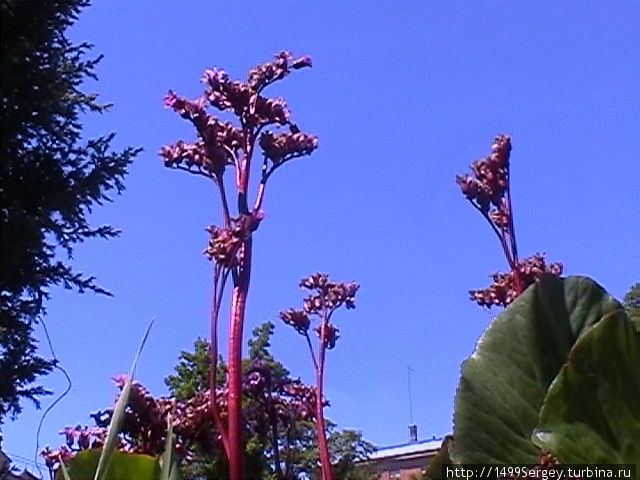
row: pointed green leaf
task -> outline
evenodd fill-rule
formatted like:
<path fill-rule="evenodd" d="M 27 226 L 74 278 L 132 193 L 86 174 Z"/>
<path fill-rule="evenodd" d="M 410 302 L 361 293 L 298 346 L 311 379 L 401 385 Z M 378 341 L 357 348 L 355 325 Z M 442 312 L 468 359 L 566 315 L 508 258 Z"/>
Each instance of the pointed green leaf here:
<path fill-rule="evenodd" d="M 60 456 L 60 470 L 64 479 L 65 480 L 71 480 L 71 478 L 66 466 L 64 462 Z"/>
<path fill-rule="evenodd" d="M 463 363 L 461 377 L 456 396 L 454 419 L 454 443 L 450 453 L 453 463 L 534 463 L 539 450 L 531 443 L 531 434 L 536 426 L 539 412 L 549 386 L 567 359 L 572 346 L 579 337 L 605 315 L 620 309 L 621 305 L 592 280 L 582 277 L 558 278 L 550 275 L 543 277 L 526 291 L 498 316 L 481 337 L 471 357 Z"/>
<path fill-rule="evenodd" d="M 170 413 L 167 417 L 167 432 L 165 448 L 161 458 L 161 471 L 160 480 L 180 480 L 178 461 L 174 455 L 175 434 L 173 432 L 173 421 L 172 416 Z"/>
<path fill-rule="evenodd" d="M 107 436 L 97 466 L 93 480 L 104 480 L 112 457 L 117 448 L 118 442 L 118 436 L 125 418 L 125 410 L 128 403 L 130 392 L 138 361 L 147 339 L 152 326 L 155 320 L 155 317 L 148 325 L 133 362 L 131 368 L 128 378 L 116 403 L 109 427 Z"/>
<path fill-rule="evenodd" d="M 539 424 L 532 437 L 535 444 L 545 451 L 551 452 L 564 463 L 575 464 L 635 464 L 640 470 L 640 329 L 620 311 L 607 316 L 597 325 L 580 338 L 571 351 L 568 363 L 563 368 L 549 389 L 541 411 Z"/>

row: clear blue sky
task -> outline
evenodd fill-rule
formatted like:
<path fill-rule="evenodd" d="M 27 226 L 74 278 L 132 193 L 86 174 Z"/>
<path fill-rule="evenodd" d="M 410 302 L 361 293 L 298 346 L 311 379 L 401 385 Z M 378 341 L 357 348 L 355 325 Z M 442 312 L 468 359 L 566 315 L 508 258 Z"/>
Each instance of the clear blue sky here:
<path fill-rule="evenodd" d="M 194 338 L 207 335 L 212 267 L 201 253 L 208 238 L 203 228 L 220 220 L 213 183 L 163 167 L 156 151 L 164 144 L 193 137 L 192 127 L 161 105 L 168 88 L 188 96 L 199 96 L 202 70 L 218 65 L 238 79 L 282 49 L 313 56 L 314 68 L 295 73 L 269 93 L 286 97 L 298 125 L 320 137 L 320 150 L 276 172 L 264 203 L 267 216 L 256 235 L 254 272 L 246 331 L 268 319 L 277 323 L 272 352 L 295 374 L 311 382 L 311 368 L 303 340 L 276 319 L 279 310 L 300 304 L 299 278 L 317 271 L 329 272 L 334 279 L 361 282 L 356 309 L 335 317 L 342 333 L 336 349 L 329 354 L 326 393 L 332 404 L 326 415 L 343 427 L 361 429 L 366 438 L 381 446 L 405 442 L 409 420 L 407 366 L 412 368 L 413 415 L 422 439 L 451 431 L 452 403 L 461 363 L 492 317 L 466 299 L 468 289 L 487 285 L 489 274 L 506 266 L 490 229 L 461 196 L 453 179 L 475 159 L 486 154 L 496 132 L 513 134 L 512 172 L 517 230 L 521 253 L 546 252 L 549 259 L 564 262 L 566 274 L 589 274 L 619 298 L 640 275 L 639 179 L 640 141 L 640 3 L 632 1 L 584 2 L 439 1 L 435 2 L 304 2 L 124 1 L 98 2 L 85 11 L 71 33 L 75 41 L 90 41 L 105 58 L 98 68 L 100 82 L 86 85 L 115 106 L 111 113 L 86 119 L 88 135 L 117 131 L 117 144 L 145 147 L 131 169 L 124 196 L 95 212 L 94 223 L 110 223 L 122 229 L 122 238 L 111 242 L 93 241 L 79 248 L 73 263 L 115 293 L 114 299 L 54 290 L 47 321 L 56 353 L 74 381 L 71 393 L 51 412 L 44 425 L 41 444 L 60 445 L 59 430 L 67 424 L 91 424 L 89 413 L 112 404 L 116 391 L 109 378 L 127 371 L 148 320 L 158 318 L 140 362 L 138 379 L 158 395 L 167 393 L 162 379 L 171 372 L 181 350 L 190 349 Z M 6 451 L 32 458 L 40 412 L 28 407 L 18 421 L 4 426 Z M 66 385 L 59 373 L 44 380 L 58 394 Z"/>

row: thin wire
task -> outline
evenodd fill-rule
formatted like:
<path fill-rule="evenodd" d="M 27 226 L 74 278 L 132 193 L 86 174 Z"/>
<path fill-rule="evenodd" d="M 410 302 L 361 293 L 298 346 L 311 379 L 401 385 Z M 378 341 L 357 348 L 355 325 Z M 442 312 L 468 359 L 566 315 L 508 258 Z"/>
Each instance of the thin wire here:
<path fill-rule="evenodd" d="M 72 381 L 65 369 L 59 365 L 59 360 L 56 356 L 44 318 L 39 319 L 42 324 L 46 339 L 52 355 L 54 362 L 53 368 L 59 370 L 65 377 L 67 381 L 67 386 L 63 393 L 52 402 L 43 413 L 40 419 L 36 435 L 36 447 L 34 455 L 34 462 L 40 476 L 43 477 L 43 473 L 39 463 L 38 462 L 38 457 L 40 450 L 40 436 L 42 427 L 47 415 L 70 391 L 72 387 Z"/>

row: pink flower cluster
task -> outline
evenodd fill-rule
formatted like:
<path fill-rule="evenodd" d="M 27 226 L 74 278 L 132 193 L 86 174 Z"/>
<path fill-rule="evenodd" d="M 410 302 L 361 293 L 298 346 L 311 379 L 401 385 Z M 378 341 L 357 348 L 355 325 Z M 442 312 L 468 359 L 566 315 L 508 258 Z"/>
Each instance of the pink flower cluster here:
<path fill-rule="evenodd" d="M 271 62 L 260 65 L 256 67 L 249 72 L 248 81 L 250 87 L 259 92 L 268 85 L 287 76 L 291 69 L 298 69 L 312 66 L 312 59 L 308 56 L 304 56 L 294 60 L 290 52 L 283 51 L 275 55 L 275 60 Z"/>
<path fill-rule="evenodd" d="M 305 384 L 298 380 L 285 384 L 282 388 L 281 403 L 278 409 L 279 416 L 287 419 L 290 423 L 299 419 L 311 421 L 315 420 L 316 410 L 316 387 Z M 329 402 L 325 399 L 322 406 L 328 406 Z"/>
<path fill-rule="evenodd" d="M 172 397 L 153 397 L 149 391 L 138 382 L 133 382 L 123 424 L 120 449 L 124 451 L 154 455 L 158 455 L 162 453 L 165 447 L 167 431 L 167 423 L 170 415 L 174 432 L 177 436 L 175 448 L 178 453 L 185 455 L 190 445 L 196 445 L 203 440 L 203 432 L 207 432 L 207 444 L 211 438 L 219 442 L 219 437 L 213 428 L 210 415 L 209 392 L 199 394 L 185 401 L 179 401 Z M 113 414 L 113 409 L 108 409 L 92 416 L 100 426 L 108 425 Z M 218 405 L 221 410 L 226 411 L 226 389 L 220 388 L 217 392 Z M 121 375 L 114 379 L 117 387 L 123 389 L 127 376 Z"/>
<path fill-rule="evenodd" d="M 303 300 L 303 310 L 291 309 L 279 312 L 279 317 L 287 324 L 291 326 L 299 333 L 306 336 L 310 325 L 310 316 L 314 315 L 320 318 L 321 322 L 314 330 L 323 341 L 325 347 L 330 349 L 334 347 L 339 336 L 339 328 L 328 321 L 334 311 L 343 305 L 348 309 L 355 308 L 355 295 L 360 286 L 353 282 L 347 283 L 331 282 L 327 274 L 317 273 L 302 280 L 300 286 L 307 290 L 314 290 L 316 292 Z"/>
<path fill-rule="evenodd" d="M 65 444 L 59 449 L 54 450 L 47 446 L 39 453 L 45 460 L 46 466 L 50 469 L 55 469 L 61 461 L 67 461 L 73 458 L 78 451 L 86 450 L 92 448 L 100 448 L 104 443 L 107 433 L 107 429 L 102 427 L 92 427 L 77 425 L 74 427 L 68 426 L 58 433 L 65 435 Z"/>
<path fill-rule="evenodd" d="M 321 313 L 326 307 L 329 311 L 333 311 L 344 304 L 348 310 L 355 308 L 355 295 L 359 288 L 358 284 L 354 282 L 347 283 L 335 282 L 330 282 L 327 274 L 317 273 L 300 281 L 300 287 L 309 290 L 316 290 L 316 295 L 313 295 L 304 300 L 304 309 L 308 314 Z"/>
<path fill-rule="evenodd" d="M 221 175 L 226 165 L 233 165 L 238 152 L 243 148 L 245 140 L 243 131 L 234 127 L 230 122 L 222 122 L 206 113 L 206 106 L 203 98 L 192 101 L 179 96 L 170 91 L 165 98 L 165 105 L 175 111 L 183 118 L 190 120 L 197 129 L 199 137 L 195 143 L 189 143 L 181 140 L 173 144 L 161 148 L 160 153 L 166 167 L 178 167 L 184 164 L 189 169 L 196 167 L 213 175 Z"/>
<path fill-rule="evenodd" d="M 523 289 L 532 284 L 544 274 L 550 274 L 558 276 L 562 274 L 563 266 L 561 263 L 552 263 L 547 265 L 544 254 L 537 254 L 518 263 L 516 272 L 512 271 L 507 273 L 495 273 L 491 275 L 493 282 L 488 288 L 479 290 L 473 290 L 469 292 L 471 300 L 482 306 L 489 308 L 493 306 L 507 306 L 518 296 L 518 292 L 516 284 L 515 275 L 518 274 L 520 279 L 523 283 Z"/>
<path fill-rule="evenodd" d="M 269 99 L 262 96 L 248 84 L 238 81 L 231 81 L 225 71 L 214 69 L 205 71 L 203 81 L 209 87 L 205 92 L 205 96 L 212 106 L 222 111 L 231 110 L 246 125 L 254 128 L 270 124 L 286 125 L 290 116 L 290 111 L 282 98 Z"/>
<path fill-rule="evenodd" d="M 241 246 L 246 238 L 248 238 L 257 228 L 263 217 L 259 212 L 258 214 L 242 215 L 240 217 L 231 219 L 232 226 L 224 227 L 220 227 L 213 225 L 206 229 L 210 236 L 208 245 L 204 252 L 208 259 L 214 261 L 218 264 L 227 268 L 231 268 L 239 265 L 240 261 Z"/>
<path fill-rule="evenodd" d="M 263 420 L 264 408 L 274 407 L 279 423 L 289 426 L 300 420 L 314 421 L 316 413 L 317 392 L 315 387 L 303 383 L 298 379 L 292 379 L 286 378 L 273 384 L 272 372 L 266 362 L 259 360 L 255 360 L 251 369 L 244 379 L 243 388 L 244 394 L 258 400 L 258 408 L 254 408 L 247 412 L 247 417 L 250 423 L 258 424 Z M 323 398 L 323 407 L 330 403 Z"/>
<path fill-rule="evenodd" d="M 315 136 L 302 133 L 290 122 L 290 111 L 282 98 L 268 98 L 261 95 L 262 90 L 268 85 L 287 76 L 291 71 L 311 66 L 311 60 L 307 55 L 294 60 L 290 52 L 281 52 L 275 56 L 275 60 L 256 67 L 250 71 L 247 83 L 230 80 L 226 72 L 218 69 L 206 69 L 202 80 L 206 87 L 203 96 L 194 100 L 184 98 L 171 91 L 164 98 L 165 105 L 194 124 L 199 138 L 193 143 L 181 141 L 161 148 L 160 153 L 166 166 L 203 174 L 218 180 L 227 165 L 233 165 L 241 169 L 240 154 L 250 157 L 258 134 L 263 127 L 270 125 L 289 126 L 292 133 L 276 134 L 265 132 L 260 139 L 260 144 L 266 157 L 276 166 L 288 159 L 311 153 L 317 146 L 318 141 Z M 238 118 L 240 129 L 228 122 L 223 122 L 206 112 L 208 105 L 220 111 L 230 111 Z"/>
<path fill-rule="evenodd" d="M 316 136 L 300 132 L 275 134 L 271 131 L 267 131 L 261 135 L 259 144 L 263 151 L 265 156 L 267 157 L 276 165 L 280 164 L 290 159 L 304 155 L 309 155 L 318 147 L 318 139 Z"/>
<path fill-rule="evenodd" d="M 183 402 L 171 397 L 153 397 L 146 388 L 138 382 L 133 382 L 123 424 L 119 447 L 121 451 L 151 455 L 160 455 L 164 450 L 167 432 L 167 423 L 170 416 L 176 438 L 175 452 L 188 457 L 191 446 L 209 451 L 221 448 L 221 437 L 213 425 L 210 410 L 210 391 L 201 392 Z M 244 416 L 247 428 L 263 425 L 269 416 L 261 402 L 265 397 L 264 393 L 268 390 L 279 422 L 288 426 L 300 420 L 313 420 L 315 416 L 316 388 L 303 384 L 299 379 L 293 380 L 287 379 L 279 384 L 268 388 L 266 379 L 272 377 L 267 365 L 251 370 L 244 378 L 243 387 L 244 394 L 253 396 L 255 401 L 248 405 Z M 71 460 L 79 450 L 102 447 L 113 412 L 113 407 L 91 415 L 97 423 L 97 427 L 67 427 L 59 433 L 64 434 L 66 444 L 58 449 L 45 448 L 41 453 L 50 469 L 58 468 L 60 462 Z M 216 391 L 216 400 L 223 422 L 227 417 L 228 387 L 219 387 Z M 127 375 L 119 375 L 113 379 L 117 387 L 122 390 L 127 380 Z"/>
<path fill-rule="evenodd" d="M 240 247 L 244 239 L 244 235 L 242 230 L 239 226 L 227 227 L 226 228 L 213 225 L 206 229 L 210 236 L 208 245 L 204 252 L 208 259 L 213 261 L 227 268 L 231 268 L 236 266 L 240 263 L 237 254 Z"/>
<path fill-rule="evenodd" d="M 509 172 L 509 161 L 511 149 L 511 138 L 507 135 L 497 135 L 491 148 L 490 155 L 475 162 L 471 165 L 473 176 L 467 174 L 455 177 L 457 182 L 466 198 L 476 205 L 484 214 L 488 214 L 492 205 L 498 213 L 494 214 L 500 225 L 507 226 L 508 222 L 504 222 L 504 215 L 508 218 L 509 212 L 503 208 L 506 204 L 504 198 L 509 186 L 508 178 Z"/>
<path fill-rule="evenodd" d="M 268 85 L 283 78 L 290 73 L 291 69 L 298 69 L 311 66 L 311 58 L 306 56 L 293 61 L 290 52 L 281 52 L 275 56 L 275 60 L 256 67 L 249 72 L 247 83 L 236 81 L 231 81 L 225 71 L 216 69 L 205 70 L 203 81 L 208 87 L 204 95 L 212 106 L 222 111 L 229 110 L 239 117 L 243 125 L 255 128 L 270 124 L 286 125 L 289 120 L 290 113 L 283 99 L 267 99 L 259 94 Z"/>

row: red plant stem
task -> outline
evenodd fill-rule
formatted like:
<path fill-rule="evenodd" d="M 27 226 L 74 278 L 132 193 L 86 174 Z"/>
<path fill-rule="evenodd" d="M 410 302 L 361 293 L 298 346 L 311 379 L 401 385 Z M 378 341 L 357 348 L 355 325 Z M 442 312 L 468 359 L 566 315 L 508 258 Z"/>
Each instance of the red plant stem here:
<path fill-rule="evenodd" d="M 512 255 L 515 263 L 518 264 L 518 256 L 515 229 L 514 225 L 515 225 L 513 213 L 513 207 L 510 190 L 510 177 L 511 176 L 507 175 L 507 186 L 506 190 L 507 194 L 507 200 L 509 216 L 509 231 L 511 246 Z"/>
<path fill-rule="evenodd" d="M 515 264 L 513 260 L 507 243 L 505 238 L 496 227 L 495 225 L 487 213 L 486 213 L 477 205 L 472 201 L 470 201 L 471 205 L 477 210 L 481 213 L 481 214 L 487 221 L 498 238 L 499 240 L 509 266 L 513 270 L 515 270 Z"/>
<path fill-rule="evenodd" d="M 221 174 L 216 176 L 216 182 L 215 182 L 218 187 L 221 199 L 223 210 L 224 224 L 227 229 L 230 226 L 231 218 L 225 189 L 223 180 L 223 176 Z"/>
<path fill-rule="evenodd" d="M 316 359 L 314 350 L 312 345 L 311 340 L 308 334 L 308 332 L 305 332 L 305 336 L 312 360 L 314 368 L 314 369 L 317 373 L 318 369 L 318 363 Z"/>
<path fill-rule="evenodd" d="M 262 395 L 267 408 L 271 430 L 271 439 L 273 451 L 273 460 L 275 467 L 276 478 L 280 480 L 286 479 L 283 472 L 280 457 L 280 452 L 278 442 L 279 437 L 278 432 L 278 420 L 276 411 L 273 402 L 270 373 L 267 377 L 267 383 L 268 395 Z"/>
<path fill-rule="evenodd" d="M 256 213 L 261 209 L 266 188 L 266 181 L 261 181 L 259 185 L 258 193 L 254 205 L 253 212 Z"/>
<path fill-rule="evenodd" d="M 323 388 L 324 378 L 325 354 L 326 350 L 325 344 L 327 319 L 325 314 L 321 327 L 319 355 L 319 360 L 316 371 L 316 423 L 319 452 L 321 466 L 322 480 L 333 480 L 333 475 L 327 441 L 326 434 L 324 415 Z"/>
<path fill-rule="evenodd" d="M 510 191 L 510 177 L 507 173 L 507 186 L 506 190 L 507 194 L 507 201 L 509 216 L 508 214 L 509 222 L 509 233 L 511 248 L 513 262 L 512 271 L 514 276 L 516 287 L 516 292 L 517 296 L 523 293 L 524 287 L 519 268 L 519 263 L 517 249 L 517 243 L 516 239 L 513 215 L 513 208 Z"/>
<path fill-rule="evenodd" d="M 219 266 L 215 266 L 214 291 L 212 302 L 210 325 L 210 334 L 211 338 L 210 347 L 210 376 L 209 380 L 210 388 L 210 408 L 214 421 L 214 423 L 221 437 L 224 449 L 228 456 L 229 448 L 228 435 L 222 419 L 217 401 L 217 377 L 218 355 L 218 346 L 217 329 L 222 296 L 228 275 L 229 270 L 225 269 L 221 272 Z"/>
<path fill-rule="evenodd" d="M 243 451 L 242 446 L 242 351 L 243 329 L 247 297 L 249 288 L 251 269 L 252 240 L 250 236 L 243 242 L 240 254 L 242 259 L 234 285 L 232 296 L 229 343 L 228 400 L 228 432 L 229 448 L 228 455 L 230 480 L 242 480 Z"/>

